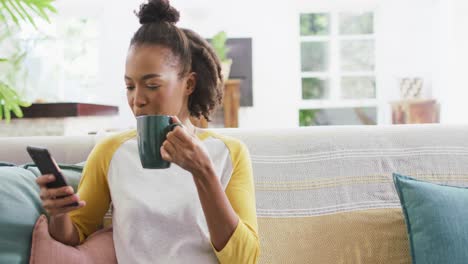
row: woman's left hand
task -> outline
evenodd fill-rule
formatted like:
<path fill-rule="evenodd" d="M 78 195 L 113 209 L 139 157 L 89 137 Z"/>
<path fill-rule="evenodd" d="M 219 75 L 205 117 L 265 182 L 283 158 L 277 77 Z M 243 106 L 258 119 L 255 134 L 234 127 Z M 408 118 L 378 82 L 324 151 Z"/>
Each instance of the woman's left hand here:
<path fill-rule="evenodd" d="M 213 165 L 206 149 L 200 140 L 195 135 L 191 135 L 184 127 L 176 126 L 172 131 L 168 133 L 166 139 L 161 148 L 161 155 L 164 160 L 175 163 L 182 168 L 192 173 L 192 175 L 204 175 L 204 171 L 208 169 Z M 179 119 L 175 116 L 172 116 L 172 123 L 180 123 Z"/>

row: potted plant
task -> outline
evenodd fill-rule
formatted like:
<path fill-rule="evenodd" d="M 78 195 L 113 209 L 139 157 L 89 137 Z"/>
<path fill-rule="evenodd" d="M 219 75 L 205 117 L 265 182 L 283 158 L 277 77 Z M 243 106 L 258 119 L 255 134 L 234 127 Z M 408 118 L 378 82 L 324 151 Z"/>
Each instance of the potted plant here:
<path fill-rule="evenodd" d="M 211 44 L 221 62 L 222 73 L 225 82 L 229 77 L 231 67 L 232 63 L 232 59 L 228 57 L 229 47 L 226 46 L 227 36 L 226 32 L 222 31 L 220 31 L 216 35 L 215 34 L 211 40 Z"/>
<path fill-rule="evenodd" d="M 48 12 L 56 13 L 56 9 L 52 5 L 53 0 L 0 0 L 0 45 L 5 42 L 10 40 L 15 37 L 15 29 L 20 29 L 22 21 L 30 24 L 37 28 L 35 22 L 35 17 L 49 21 Z M 3 71 L 0 71 L 0 120 L 5 119 L 7 123 L 11 120 L 11 111 L 18 117 L 23 117 L 21 107 L 29 107 L 31 104 L 23 100 L 17 91 L 18 76 L 21 69 L 21 65 L 27 53 L 17 46 L 17 51 L 13 54 L 9 56 L 0 52 L 0 67 Z"/>

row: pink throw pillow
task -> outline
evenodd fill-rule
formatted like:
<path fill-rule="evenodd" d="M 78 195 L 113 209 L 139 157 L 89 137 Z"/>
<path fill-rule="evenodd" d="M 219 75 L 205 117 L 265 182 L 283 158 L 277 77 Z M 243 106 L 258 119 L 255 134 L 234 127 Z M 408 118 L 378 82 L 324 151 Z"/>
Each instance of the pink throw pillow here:
<path fill-rule="evenodd" d="M 30 264 L 48 264 L 61 263 L 78 264 L 97 263 L 101 264 L 112 263 L 117 263 L 113 241 L 113 236 L 112 227 L 103 229 L 96 232 L 87 238 L 84 243 L 76 247 L 69 246 L 59 242 L 50 236 L 49 232 L 47 219 L 45 215 L 41 215 L 38 219 L 33 230 L 31 254 L 30 259 Z"/>

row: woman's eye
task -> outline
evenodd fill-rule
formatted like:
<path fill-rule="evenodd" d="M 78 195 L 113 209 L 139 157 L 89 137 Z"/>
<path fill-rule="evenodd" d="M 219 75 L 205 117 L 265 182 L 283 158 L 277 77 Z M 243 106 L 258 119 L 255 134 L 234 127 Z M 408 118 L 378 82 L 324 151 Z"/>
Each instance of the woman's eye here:
<path fill-rule="evenodd" d="M 133 90 L 134 90 L 134 86 L 126 86 L 126 89 L 130 91 Z"/>
<path fill-rule="evenodd" d="M 158 89 L 160 86 L 158 85 L 147 85 L 147 89 L 148 88 L 152 90 Z"/>

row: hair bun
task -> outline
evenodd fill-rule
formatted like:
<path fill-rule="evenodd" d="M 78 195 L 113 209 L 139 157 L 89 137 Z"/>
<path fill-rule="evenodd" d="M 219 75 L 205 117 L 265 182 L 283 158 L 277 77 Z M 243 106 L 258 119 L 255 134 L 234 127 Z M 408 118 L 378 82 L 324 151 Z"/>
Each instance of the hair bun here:
<path fill-rule="evenodd" d="M 168 0 L 149 0 L 148 3 L 140 5 L 140 11 L 136 14 L 139 19 L 140 24 L 154 23 L 159 22 L 166 22 L 174 24 L 178 21 L 180 16 L 178 11 L 170 5 Z"/>

